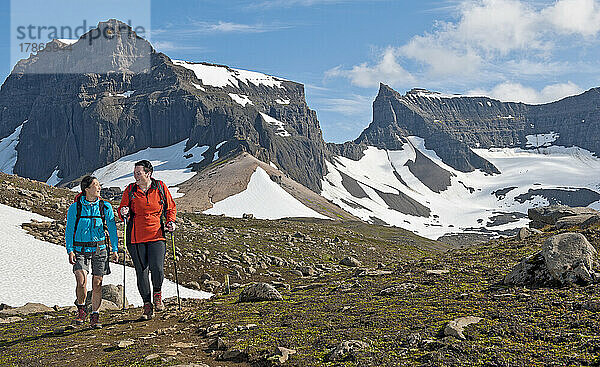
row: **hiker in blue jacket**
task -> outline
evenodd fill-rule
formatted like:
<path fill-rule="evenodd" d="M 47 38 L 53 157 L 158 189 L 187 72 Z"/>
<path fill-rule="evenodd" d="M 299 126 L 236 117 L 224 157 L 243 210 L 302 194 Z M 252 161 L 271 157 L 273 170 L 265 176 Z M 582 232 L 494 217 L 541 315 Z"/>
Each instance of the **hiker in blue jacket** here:
<path fill-rule="evenodd" d="M 67 222 L 65 232 L 66 250 L 76 278 L 76 304 L 78 309 L 77 316 L 74 320 L 76 324 L 83 324 L 87 315 L 85 305 L 87 290 L 87 277 L 91 262 L 92 272 L 92 313 L 90 317 L 90 326 L 97 328 L 101 327 L 98 311 L 101 303 L 103 276 L 110 273 L 109 265 L 109 256 L 115 261 L 117 260 L 118 240 L 114 214 L 110 203 L 100 199 L 100 191 L 101 187 L 99 181 L 94 176 L 85 176 L 80 183 L 81 192 L 70 206 L 67 213 Z M 105 232 L 108 228 L 112 249 L 107 247 L 107 241 Z"/>

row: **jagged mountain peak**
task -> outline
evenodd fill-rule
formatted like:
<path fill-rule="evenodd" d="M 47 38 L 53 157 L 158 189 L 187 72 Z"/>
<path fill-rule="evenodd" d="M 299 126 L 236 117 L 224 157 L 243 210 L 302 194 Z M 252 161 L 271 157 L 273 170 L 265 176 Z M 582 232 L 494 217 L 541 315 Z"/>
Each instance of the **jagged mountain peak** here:
<path fill-rule="evenodd" d="M 21 60 L 15 65 L 12 74 L 18 75 L 29 74 L 105 74 L 117 72 L 142 73 L 150 70 L 152 57 L 156 52 L 149 42 L 140 36 L 127 24 L 115 19 L 111 19 L 103 22 L 99 22 L 96 28 L 90 30 L 74 42 L 63 40 L 53 40 L 46 45 L 53 52 L 39 52 L 31 54 L 29 58 Z"/>

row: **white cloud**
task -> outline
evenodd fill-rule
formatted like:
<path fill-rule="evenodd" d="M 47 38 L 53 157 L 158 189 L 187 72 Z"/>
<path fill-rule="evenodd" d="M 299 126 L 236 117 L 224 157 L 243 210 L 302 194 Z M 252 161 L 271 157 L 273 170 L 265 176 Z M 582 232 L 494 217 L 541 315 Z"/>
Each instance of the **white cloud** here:
<path fill-rule="evenodd" d="M 201 51 L 205 52 L 207 51 L 204 47 L 196 46 L 189 46 L 175 43 L 171 41 L 153 41 L 152 44 L 155 49 L 160 52 L 164 52 L 177 51 L 188 50 Z"/>
<path fill-rule="evenodd" d="M 202 32 L 230 33 L 236 32 L 237 33 L 261 33 L 266 32 L 273 29 L 272 27 L 261 24 L 257 24 L 253 25 L 219 21 L 218 23 L 201 22 L 195 23 L 197 31 Z"/>
<path fill-rule="evenodd" d="M 331 69 L 325 72 L 325 77 L 344 77 L 350 79 L 352 84 L 362 87 L 371 87 L 378 86 L 381 81 L 392 85 L 405 84 L 410 84 L 415 81 L 414 77 L 400 65 L 397 61 L 394 48 L 389 47 L 382 53 L 380 61 L 376 65 L 370 66 L 366 63 L 354 66 L 349 70 L 344 70 L 339 66 Z"/>
<path fill-rule="evenodd" d="M 409 83 L 425 86 L 438 85 L 442 83 L 456 85 L 488 84 L 500 80 L 552 76 L 554 80 L 561 75 L 582 71 L 573 68 L 575 55 L 574 50 L 575 45 L 587 46 L 600 31 L 600 0 L 559 0 L 551 4 L 522 0 L 461 0 L 455 8 L 457 16 L 455 22 L 436 22 L 434 30 L 413 37 L 402 45 L 389 45 L 374 64 L 361 63 L 346 69 L 338 66 L 325 72 L 327 77 L 341 77 L 349 79 L 353 84 L 362 87 L 372 87 L 381 82 L 397 87 L 406 87 Z M 533 94 L 529 98 L 540 97 L 541 91 Z M 573 85 L 566 82 L 563 87 Z"/>
<path fill-rule="evenodd" d="M 224 21 L 212 22 L 196 21 L 180 25 L 172 24 L 167 27 L 158 29 L 153 29 L 151 33 L 155 36 L 167 37 L 196 36 L 200 33 L 206 34 L 219 33 L 262 33 L 274 31 L 291 27 L 289 25 L 277 24 L 247 24 L 228 22 Z"/>
<path fill-rule="evenodd" d="M 471 47 L 475 47 L 490 52 L 498 52 L 505 54 L 516 49 L 536 49 L 545 48 L 544 43 L 540 39 L 540 18 L 538 13 L 524 2 L 515 0 L 484 0 L 479 2 L 468 1 L 463 2 L 461 8 L 461 18 L 457 24 L 446 30 L 442 38 L 449 38 L 463 43 Z"/>
<path fill-rule="evenodd" d="M 355 94 L 345 98 L 333 98 L 321 99 L 317 102 L 322 106 L 318 109 L 322 111 L 334 112 L 349 116 L 370 114 L 372 102 L 374 98 L 372 95 L 367 97 Z"/>
<path fill-rule="evenodd" d="M 506 82 L 495 86 L 490 90 L 477 89 L 469 91 L 466 95 L 481 96 L 486 96 L 506 102 L 521 102 L 531 104 L 539 104 L 552 102 L 571 95 L 575 95 L 584 91 L 575 84 L 570 82 L 549 85 L 538 91 L 533 88 L 524 86 L 519 83 Z"/>
<path fill-rule="evenodd" d="M 406 58 L 413 59 L 429 66 L 429 71 L 433 76 L 452 75 L 470 74 L 476 72 L 480 67 L 482 60 L 472 49 L 468 49 L 462 50 L 450 48 L 445 45 L 443 40 L 435 37 L 427 36 L 416 36 L 407 44 L 398 49 L 399 53 Z"/>
<path fill-rule="evenodd" d="M 595 36 L 600 30 L 600 6 L 596 0 L 559 0 L 551 7 L 544 9 L 542 13 L 545 19 L 560 32 L 570 34 L 580 34 L 584 36 Z"/>

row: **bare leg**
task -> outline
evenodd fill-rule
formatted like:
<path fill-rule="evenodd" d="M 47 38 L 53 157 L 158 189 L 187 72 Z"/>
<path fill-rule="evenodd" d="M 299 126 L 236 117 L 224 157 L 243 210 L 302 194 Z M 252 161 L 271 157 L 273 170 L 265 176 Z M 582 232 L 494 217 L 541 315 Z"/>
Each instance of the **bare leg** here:
<path fill-rule="evenodd" d="M 87 279 L 87 273 L 83 270 L 76 270 L 75 272 L 76 284 L 76 292 L 77 304 L 81 305 L 85 304 L 87 289 L 86 291 Z"/>
<path fill-rule="evenodd" d="M 97 312 L 101 304 L 102 292 L 102 283 L 103 277 L 94 275 L 92 278 L 92 312 Z"/>

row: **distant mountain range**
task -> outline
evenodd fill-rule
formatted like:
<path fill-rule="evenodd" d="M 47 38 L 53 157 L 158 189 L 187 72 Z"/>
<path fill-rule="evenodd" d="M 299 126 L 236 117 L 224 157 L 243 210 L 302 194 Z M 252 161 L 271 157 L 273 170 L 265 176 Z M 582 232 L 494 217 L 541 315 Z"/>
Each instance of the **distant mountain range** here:
<path fill-rule="evenodd" d="M 455 232 L 506 233 L 528 223 L 524 217 L 527 207 L 552 203 L 599 206 L 600 153 L 600 88 L 544 105 L 506 103 L 484 97 L 445 95 L 416 88 L 402 95 L 382 83 L 373 105 L 373 122 L 353 141 L 342 144 L 324 143 L 316 113 L 307 106 L 302 84 L 259 73 L 212 64 L 177 61 L 155 51 L 146 40 L 120 33 L 126 25 L 116 20 L 99 23 L 98 28 L 116 30 L 111 38 L 101 38 L 92 46 L 83 40 L 73 43 L 52 41 L 65 52 L 41 52 L 19 62 L 0 89 L 0 170 L 64 186 L 93 171 L 102 173 L 107 185 L 123 186 L 125 172 L 115 176 L 107 167 L 153 151 L 146 148 L 179 147 L 168 168 L 199 172 L 194 178 L 173 181 L 186 196 L 180 199 L 191 210 L 205 211 L 226 198 L 230 210 L 250 183 L 264 182 L 265 174 L 312 211 L 300 210 L 299 215 L 314 211 L 332 218 L 360 219 L 400 226 L 432 238 Z M 73 73 L 87 63 L 109 73 Z M 276 187 L 265 191 L 274 194 Z"/>

